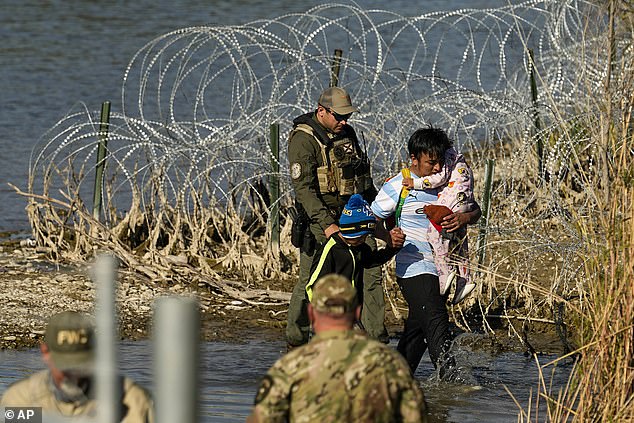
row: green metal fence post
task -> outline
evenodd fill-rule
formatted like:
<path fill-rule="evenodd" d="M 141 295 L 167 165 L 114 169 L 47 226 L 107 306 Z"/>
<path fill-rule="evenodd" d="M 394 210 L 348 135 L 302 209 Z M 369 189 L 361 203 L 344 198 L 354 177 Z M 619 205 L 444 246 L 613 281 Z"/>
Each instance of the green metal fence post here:
<path fill-rule="evenodd" d="M 279 196 L 280 192 L 279 175 L 279 123 L 270 124 L 271 169 L 271 174 L 269 178 L 269 188 L 271 204 L 270 218 L 271 226 L 271 248 L 276 256 L 279 252 L 280 232 L 279 209 Z"/>
<path fill-rule="evenodd" d="M 105 165 L 105 160 L 109 127 L 110 105 L 109 100 L 102 103 L 99 132 L 98 137 L 99 142 L 98 149 L 93 196 L 93 218 L 98 221 L 100 218 L 101 205 L 103 185 L 103 173 Z"/>
<path fill-rule="evenodd" d="M 532 103 L 534 111 L 534 124 L 538 133 L 542 130 L 542 126 L 539 114 L 538 103 L 538 96 L 536 79 L 535 74 L 534 54 L 533 49 L 529 49 L 530 82 Z M 543 161 L 543 138 L 541 134 L 538 134 L 537 144 L 538 174 L 540 178 L 545 177 Z"/>
<path fill-rule="evenodd" d="M 478 240 L 477 242 L 478 264 L 478 270 L 482 265 L 485 257 L 486 243 L 486 237 L 489 220 L 491 199 L 492 183 L 495 161 L 492 159 L 488 159 L 486 164 L 485 179 L 485 183 L 482 204 L 482 216 L 480 220 Z"/>
<path fill-rule="evenodd" d="M 335 49 L 335 55 L 331 67 L 331 76 L 330 87 L 334 87 L 338 85 L 339 78 L 340 68 L 342 53 L 342 49 Z"/>

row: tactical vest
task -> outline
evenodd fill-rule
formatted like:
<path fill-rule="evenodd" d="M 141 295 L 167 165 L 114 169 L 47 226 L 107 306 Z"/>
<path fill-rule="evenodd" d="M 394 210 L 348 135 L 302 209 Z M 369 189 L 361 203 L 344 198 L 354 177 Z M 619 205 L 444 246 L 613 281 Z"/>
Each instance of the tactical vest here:
<path fill-rule="evenodd" d="M 357 193 L 362 193 L 373 186 L 370 174 L 370 166 L 367 158 L 360 152 L 355 138 L 333 136 L 326 134 L 328 138 L 323 140 L 309 123 L 299 123 L 291 133 L 290 138 L 298 131 L 303 131 L 316 139 L 321 149 L 323 165 L 317 168 L 317 174 L 320 193 L 338 193 L 343 196 L 347 196 Z"/>

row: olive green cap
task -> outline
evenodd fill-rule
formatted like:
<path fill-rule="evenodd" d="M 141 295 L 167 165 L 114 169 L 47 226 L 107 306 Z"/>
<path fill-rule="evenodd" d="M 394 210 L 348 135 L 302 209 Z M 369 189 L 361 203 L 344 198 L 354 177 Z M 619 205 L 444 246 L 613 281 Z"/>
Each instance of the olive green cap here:
<path fill-rule="evenodd" d="M 67 311 L 53 315 L 49 320 L 45 334 L 45 342 L 48 348 L 52 360 L 55 367 L 61 370 L 78 369 L 90 369 L 94 362 L 94 351 L 95 333 L 93 319 L 88 315 L 72 311 Z"/>
<path fill-rule="evenodd" d="M 340 115 L 346 115 L 358 111 L 358 108 L 352 105 L 350 95 L 343 89 L 339 87 L 330 87 L 321 93 L 318 103 L 324 107 L 331 110 Z"/>
<path fill-rule="evenodd" d="M 355 288 L 347 278 L 343 276 L 335 274 L 330 274 L 321 278 L 316 282 L 312 297 L 312 307 L 319 312 L 335 315 L 340 315 L 354 311 L 357 305 L 357 292 Z"/>

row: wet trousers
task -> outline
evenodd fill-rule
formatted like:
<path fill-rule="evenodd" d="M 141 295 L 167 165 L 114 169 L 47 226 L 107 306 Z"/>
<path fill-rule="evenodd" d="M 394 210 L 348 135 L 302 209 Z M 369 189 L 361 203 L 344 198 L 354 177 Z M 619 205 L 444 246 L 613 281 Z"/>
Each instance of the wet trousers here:
<path fill-rule="evenodd" d="M 410 367 L 411 371 L 415 372 L 425 351 L 429 348 L 430 358 L 435 367 L 443 359 L 451 347 L 452 337 L 449 327 L 449 317 L 446 305 L 446 296 L 440 296 L 438 276 L 430 274 L 423 274 L 408 278 L 397 278 L 397 282 L 408 305 L 408 316 L 405 322 L 403 334 L 398 343 L 397 350 L 404 356 Z"/>
<path fill-rule="evenodd" d="M 310 276 L 310 271 L 314 253 L 310 255 L 301 251 L 300 258 L 300 268 L 299 279 L 293 290 L 289 306 L 286 331 L 287 342 L 294 346 L 305 344 L 309 341 L 310 327 L 307 310 L 308 299 L 305 288 Z M 361 316 L 361 322 L 369 337 L 387 342 L 388 336 L 384 323 L 385 313 L 385 303 L 383 287 L 381 283 L 382 279 L 381 266 L 369 269 L 365 269 L 363 277 L 363 302 Z M 368 237 L 366 242 L 374 249 L 376 249 L 376 242 L 374 238 Z"/>

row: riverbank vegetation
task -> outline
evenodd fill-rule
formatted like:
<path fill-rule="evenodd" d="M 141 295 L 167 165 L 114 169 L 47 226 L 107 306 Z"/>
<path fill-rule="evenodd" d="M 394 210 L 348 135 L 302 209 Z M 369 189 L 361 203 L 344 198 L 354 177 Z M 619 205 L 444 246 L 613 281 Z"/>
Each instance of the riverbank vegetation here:
<path fill-rule="evenodd" d="M 632 122 L 634 106 L 634 10 L 628 2 L 609 1 L 602 5 L 602 25 L 591 30 L 594 20 L 588 19 L 587 41 L 592 39 L 596 52 L 594 65 L 601 78 L 594 80 L 586 75 L 580 75 L 579 85 L 582 89 L 575 105 L 577 112 L 573 119 L 554 102 L 550 106 L 562 114 L 545 134 L 549 143 L 565 138 L 570 140 L 579 137 L 584 140 L 559 159 L 560 163 L 568 161 L 570 172 L 557 192 L 559 205 L 570 214 L 569 218 L 581 243 L 574 253 L 580 265 L 574 282 L 579 286 L 574 296 L 559 295 L 555 301 L 563 304 L 574 327 L 572 349 L 556 362 L 543 365 L 534 409 L 523 410 L 518 421 L 585 422 L 586 421 L 634 421 L 634 127 Z M 544 375 L 561 360 L 575 359 L 575 369 L 566 388 L 554 390 L 547 386 Z M 547 417 L 537 413 L 539 403 L 547 403 Z M 546 172 L 544 182 L 552 185 Z M 580 185 L 581 190 L 574 190 L 575 185 Z"/>
<path fill-rule="evenodd" d="M 55 261 L 90 261 L 98 249 L 115 252 L 125 268 L 141 277 L 167 285 L 190 285 L 280 314 L 296 279 L 298 255 L 290 240 L 292 198 L 282 136 L 280 154 L 271 142 L 270 124 L 280 122 L 282 135 L 288 133 L 293 117 L 313 108 L 316 96 L 330 81 L 334 47 L 344 47 L 338 81 L 349 89 L 362 110 L 352 120 L 372 161 L 375 183 L 399 170 L 402 163 L 404 141 L 415 128 L 427 122 L 449 129 L 461 150 L 468 151 L 481 201 L 487 163 L 495 163 L 490 193 L 490 212 L 484 226 L 469 229 L 477 292 L 452 312 L 455 322 L 465 330 L 492 333 L 501 328 L 522 342 L 527 352 L 537 354 L 529 335 L 544 325 L 557 333 L 567 360 L 575 360 L 575 371 L 566 390 L 553 392 L 543 382 L 535 402 L 548 402 L 549 421 L 626 421 L 633 418 L 633 293 L 634 145 L 631 120 L 634 101 L 633 11 L 627 2 L 612 0 L 606 4 L 570 0 L 528 2 L 486 11 L 470 10 L 412 18 L 340 5 L 319 5 L 304 15 L 236 27 L 182 29 L 152 40 L 131 61 L 124 78 L 120 109 L 100 128 L 98 114 L 87 109 L 65 117 L 47 133 L 34 157 L 26 196 L 31 200 L 27 210 L 37 245 Z M 403 303 L 388 265 L 386 283 L 389 306 L 396 318 L 402 317 Z M 530 409 L 520 411 L 520 421 L 540 420 Z M 103 160 L 97 151 L 107 129 L 107 153 Z M 98 177 L 101 162 L 105 164 L 103 181 Z"/>

